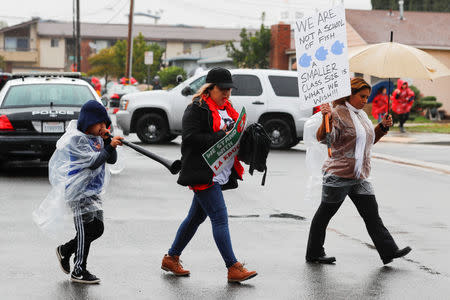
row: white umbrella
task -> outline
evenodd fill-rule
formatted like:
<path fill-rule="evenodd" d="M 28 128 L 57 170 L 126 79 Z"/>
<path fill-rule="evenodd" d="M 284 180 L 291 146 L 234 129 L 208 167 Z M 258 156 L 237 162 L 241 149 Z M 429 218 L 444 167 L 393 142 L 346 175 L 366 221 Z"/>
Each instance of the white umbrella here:
<path fill-rule="evenodd" d="M 431 80 L 439 77 L 450 76 L 450 70 L 435 58 L 427 53 L 414 47 L 392 42 L 383 43 L 375 44 L 349 49 L 349 59 L 350 71 L 372 75 L 381 78 L 405 77 Z"/>
<path fill-rule="evenodd" d="M 428 79 L 432 80 L 441 77 L 450 76 L 450 71 L 447 67 L 432 56 L 425 52 L 416 48 L 398 43 L 393 42 L 393 32 L 391 31 L 390 42 L 375 44 L 349 49 L 349 63 L 350 71 L 367 74 L 381 78 L 389 78 L 389 83 L 391 78 L 400 77 L 405 77 L 423 79 Z M 391 93 L 388 85 L 388 95 Z M 390 106 L 388 97 L 388 112 Z"/>

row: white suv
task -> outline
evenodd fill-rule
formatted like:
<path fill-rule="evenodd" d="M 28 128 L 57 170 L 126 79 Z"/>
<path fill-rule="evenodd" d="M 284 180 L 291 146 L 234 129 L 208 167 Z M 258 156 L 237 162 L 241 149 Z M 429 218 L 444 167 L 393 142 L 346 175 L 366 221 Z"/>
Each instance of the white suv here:
<path fill-rule="evenodd" d="M 232 90 L 230 99 L 238 113 L 245 106 L 248 118 L 248 124 L 258 122 L 262 124 L 272 139 L 272 148 L 283 149 L 294 146 L 302 139 L 304 122 L 312 115 L 312 109 L 300 110 L 300 103 L 298 85 L 297 72 L 291 71 L 252 69 L 232 69 L 231 72 L 236 89 Z M 117 113 L 117 123 L 126 135 L 130 133 L 136 133 L 143 143 L 157 143 L 170 141 L 182 133 L 182 118 L 185 108 L 192 100 L 192 96 L 205 82 L 207 72 L 188 79 L 171 90 L 150 91 L 128 94 L 122 97 L 119 111 Z"/>

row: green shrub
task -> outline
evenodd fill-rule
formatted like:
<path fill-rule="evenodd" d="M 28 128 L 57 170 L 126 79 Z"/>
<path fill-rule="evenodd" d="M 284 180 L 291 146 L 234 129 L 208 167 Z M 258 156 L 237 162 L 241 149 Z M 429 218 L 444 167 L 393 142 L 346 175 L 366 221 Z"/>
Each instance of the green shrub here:
<path fill-rule="evenodd" d="M 414 93 L 415 94 L 415 98 L 413 99 L 418 100 L 421 98 L 420 92 L 421 93 L 419 89 L 416 86 L 412 85 L 411 84 L 410 88 Z"/>
<path fill-rule="evenodd" d="M 426 96 L 424 97 L 423 97 L 419 100 L 422 101 L 435 101 L 438 99 L 434 96 Z"/>
<path fill-rule="evenodd" d="M 164 69 L 158 72 L 158 76 L 160 77 L 160 81 L 162 85 L 162 86 L 173 85 L 177 85 L 176 78 L 178 75 L 182 75 L 185 80 L 187 77 L 185 70 L 182 68 L 174 66 L 172 66 Z"/>
<path fill-rule="evenodd" d="M 421 99 L 419 104 L 421 108 L 426 109 L 431 109 L 438 108 L 442 106 L 442 103 L 431 100 L 426 101 L 422 99 L 426 98 L 425 97 Z"/>

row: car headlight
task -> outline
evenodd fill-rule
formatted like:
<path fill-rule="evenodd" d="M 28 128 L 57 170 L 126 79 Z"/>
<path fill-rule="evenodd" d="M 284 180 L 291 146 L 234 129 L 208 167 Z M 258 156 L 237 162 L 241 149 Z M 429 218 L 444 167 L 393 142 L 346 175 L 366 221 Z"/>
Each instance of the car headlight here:
<path fill-rule="evenodd" d="M 126 100 L 122 99 L 121 102 L 120 108 L 123 110 L 127 110 L 128 105 L 129 101 L 130 100 Z"/>

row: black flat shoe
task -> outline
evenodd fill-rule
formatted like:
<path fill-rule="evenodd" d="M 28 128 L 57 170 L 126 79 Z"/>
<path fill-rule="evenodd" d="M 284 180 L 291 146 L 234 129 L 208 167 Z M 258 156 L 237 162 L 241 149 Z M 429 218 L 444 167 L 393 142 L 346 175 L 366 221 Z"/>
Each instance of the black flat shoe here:
<path fill-rule="evenodd" d="M 329 264 L 333 264 L 336 260 L 336 258 L 335 257 L 321 256 L 322 257 L 310 258 L 306 258 L 306 261 L 309 263 Z"/>
<path fill-rule="evenodd" d="M 396 250 L 396 251 L 393 256 L 394 257 L 388 258 L 383 259 L 383 264 L 388 264 L 393 261 L 393 259 L 402 257 L 407 255 L 412 249 L 409 246 L 405 247 L 406 248 Z"/>

